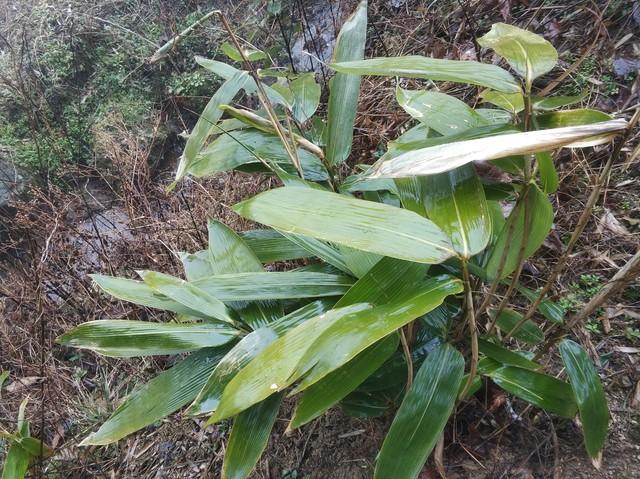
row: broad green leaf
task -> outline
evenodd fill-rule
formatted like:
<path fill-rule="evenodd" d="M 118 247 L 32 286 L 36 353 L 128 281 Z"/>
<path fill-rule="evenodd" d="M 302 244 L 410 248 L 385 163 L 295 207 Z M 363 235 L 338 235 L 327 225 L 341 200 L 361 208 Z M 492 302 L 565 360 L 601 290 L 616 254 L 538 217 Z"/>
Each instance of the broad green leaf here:
<path fill-rule="evenodd" d="M 464 357 L 450 345 L 442 345 L 430 353 L 418 372 L 411 387 L 398 410 L 380 451 L 373 479 L 416 479 L 440 436 L 454 408 L 464 370 Z"/>
<path fill-rule="evenodd" d="M 222 134 L 211 143 L 200 151 L 197 157 L 193 160 L 189 169 L 189 173 L 196 177 L 202 177 L 212 175 L 218 172 L 228 171 L 244 167 L 256 166 L 266 169 L 263 162 L 274 163 L 290 172 L 296 171 L 286 150 L 277 136 L 262 132 L 255 129 L 248 129 L 226 134 Z M 328 175 L 320 159 L 305 149 L 297 148 L 297 154 L 306 178 L 315 181 L 327 180 Z"/>
<path fill-rule="evenodd" d="M 341 407 L 344 413 L 355 418 L 366 418 L 379 417 L 385 414 L 389 407 L 387 398 L 380 396 L 382 395 L 356 391 L 347 396 L 341 403 Z"/>
<path fill-rule="evenodd" d="M 425 209 L 428 217 L 448 235 L 455 250 L 464 258 L 469 258 L 481 252 L 487 245 L 491 237 L 491 221 L 483 187 L 472 165 L 464 165 L 456 169 L 444 173 L 422 177 Z"/>
<path fill-rule="evenodd" d="M 359 175 L 351 175 L 344 180 L 339 186 L 339 191 L 343 193 L 347 193 L 359 191 L 380 191 L 385 190 L 396 194 L 396 189 L 394 181 L 389 179 L 373 180 L 368 180 Z"/>
<path fill-rule="evenodd" d="M 298 363 L 314 340 L 341 317 L 348 316 L 358 311 L 372 309 L 366 302 L 342 308 L 334 309 L 306 321 L 290 330 L 285 334 L 272 342 L 256 355 L 252 361 L 238 372 L 225 388 L 220 402 L 214 414 L 208 422 L 210 424 L 235 415 L 275 393 L 285 389 L 297 379 L 292 375 Z"/>
<path fill-rule="evenodd" d="M 424 195 L 425 197 L 424 186 L 424 182 L 421 177 L 411 176 L 412 177 L 398 178 L 394 180 L 383 179 L 386 181 L 393 181 L 399 198 L 403 208 L 418 214 L 423 217 L 427 217 L 425 206 Z"/>
<path fill-rule="evenodd" d="M 538 407 L 567 418 L 573 418 L 577 411 L 577 405 L 574 400 L 570 385 L 551 376 L 514 366 L 504 366 L 486 373 L 497 385 L 506 391 Z"/>
<path fill-rule="evenodd" d="M 428 280 L 422 284 L 411 289 L 390 303 L 340 319 L 324 331 L 299 361 L 293 376 L 303 378 L 291 394 L 304 390 L 347 362 L 368 347 L 413 320 L 429 312 L 441 304 L 447 296 L 461 292 L 462 288 L 459 280 L 447 275 L 442 275 Z"/>
<path fill-rule="evenodd" d="M 345 293 L 352 284 L 352 279 L 345 276 L 331 274 L 298 272 L 260 272 L 256 273 L 248 273 L 226 274 L 203 278 L 191 283 L 223 302 L 234 301 L 248 301 L 282 299 L 322 297 L 327 296 L 339 296 Z"/>
<path fill-rule="evenodd" d="M 486 356 L 504 365 L 515 366 L 526 369 L 535 370 L 541 369 L 540 365 L 528 359 L 520 353 L 511 351 L 503 347 L 483 339 L 479 339 L 479 350 Z"/>
<path fill-rule="evenodd" d="M 370 178 L 396 178 L 417 175 L 428 175 L 445 172 L 474 161 L 492 160 L 513 155 L 521 155 L 553 150 L 562 147 L 583 144 L 588 140 L 608 138 L 625 130 L 628 124 L 625 120 L 619 119 L 588 125 L 497 135 L 489 137 L 436 145 L 402 153 L 391 159 L 382 159 L 375 163 L 366 176 Z"/>
<path fill-rule="evenodd" d="M 524 99 L 522 93 L 506 93 L 489 89 L 486 89 L 480 93 L 480 97 L 485 103 L 489 103 L 499 107 L 515 115 L 524 109 Z"/>
<path fill-rule="evenodd" d="M 235 61 L 239 62 L 243 62 L 244 60 L 242 56 L 236 47 L 228 42 L 226 42 L 221 45 L 221 49 L 224 54 L 229 58 Z M 255 61 L 265 59 L 268 57 L 264 52 L 254 48 L 243 48 L 243 52 L 246 57 L 249 61 Z"/>
<path fill-rule="evenodd" d="M 35 458 L 42 456 L 44 458 L 50 457 L 53 452 L 51 448 L 38 439 L 31 437 L 15 437 L 11 442 L 17 445 L 29 453 L 29 455 Z"/>
<path fill-rule="evenodd" d="M 262 272 L 263 268 L 261 263 L 247 244 L 235 232 L 225 225 L 215 220 L 208 220 L 208 248 L 210 260 L 212 264 L 213 275 L 218 275 L 238 273 Z"/>
<path fill-rule="evenodd" d="M 327 243 L 314 238 L 302 235 L 279 231 L 282 235 L 300 247 L 308 251 L 311 255 L 316 256 L 325 262 L 344 272 L 350 274 L 352 273 L 346 263 L 342 254 L 339 249 Z"/>
<path fill-rule="evenodd" d="M 195 310 L 187 307 L 157 292 L 152 288 L 143 282 L 124 278 L 95 274 L 89 275 L 98 286 L 107 293 L 118 299 L 153 308 L 171 311 L 180 314 L 202 317 L 202 314 Z"/>
<path fill-rule="evenodd" d="M 399 105 L 411 116 L 435 131 L 443 135 L 453 134 L 467 129 L 488 125 L 487 121 L 464 102 L 452 96 L 439 92 L 419 90 L 406 90 L 396 87 L 396 97 Z"/>
<path fill-rule="evenodd" d="M 252 230 L 241 233 L 240 235 L 244 242 L 247 244 L 262 263 L 268 263 L 307 258 L 313 255 L 278 232 L 271 229 L 264 229 L 262 230 Z"/>
<path fill-rule="evenodd" d="M 585 92 L 583 94 L 572 96 L 539 97 L 532 97 L 532 106 L 534 110 L 554 110 L 554 109 L 580 102 L 587 96 Z"/>
<path fill-rule="evenodd" d="M 0 399 L 2 395 L 2 389 L 5 381 L 9 378 L 10 372 L 8 371 L 1 371 L 0 374 Z"/>
<path fill-rule="evenodd" d="M 488 277 L 492 279 L 498 275 L 502 255 L 506 253 L 506 258 L 500 279 L 504 278 L 513 272 L 517 266 L 520 246 L 523 240 L 525 221 L 524 204 L 527 203 L 528 212 L 527 216 L 528 224 L 525 251 L 525 258 L 529 258 L 542 244 L 552 227 L 554 213 L 553 208 L 545 194 L 535 184 L 530 184 L 523 194 L 527 197 L 512 210 L 489 255 L 485 268 Z M 509 231 L 511 227 L 512 233 L 509 239 Z"/>
<path fill-rule="evenodd" d="M 218 349 L 206 349 L 196 352 L 174 366 L 164 371 L 132 392 L 99 429 L 82 441 L 81 445 L 104 445 L 112 443 L 171 414 L 187 404 L 195 398 L 219 360 L 227 353 L 228 347 Z"/>
<path fill-rule="evenodd" d="M 211 263 L 208 250 L 202 250 L 195 253 L 186 253 L 184 252 L 178 253 L 184 269 L 184 274 L 188 281 L 193 281 L 205 277 L 213 276 L 213 266 Z"/>
<path fill-rule="evenodd" d="M 222 472 L 222 479 L 245 479 L 255 467 L 266 446 L 284 395 L 284 392 L 270 396 L 263 401 L 240 413 L 234 420 L 224 457 Z"/>
<path fill-rule="evenodd" d="M 531 320 L 527 320 L 514 334 L 513 337 L 528 344 L 538 344 L 544 341 L 544 334 L 540 328 Z M 497 319 L 496 326 L 505 334 L 510 333 L 515 325 L 524 317 L 521 314 L 509 308 L 505 308 L 501 312 Z M 496 311 L 490 311 L 490 316 L 494 319 Z"/>
<path fill-rule="evenodd" d="M 2 479 L 24 479 L 28 469 L 30 461 L 32 456 L 24 449 L 14 442 L 10 441 L 10 443 L 4 463 L 3 468 Z"/>
<path fill-rule="evenodd" d="M 548 152 L 540 152 L 535 154 L 536 159 L 538 166 L 541 185 L 545 193 L 550 194 L 554 193 L 557 190 L 559 182 L 558 174 L 554 164 L 552 154 Z"/>
<path fill-rule="evenodd" d="M 361 80 L 360 76 L 347 73 L 338 73 L 330 81 L 329 85 L 328 116 L 326 154 L 326 158 L 329 164 L 338 165 L 345 161 L 350 154 L 353 135 L 353 128 L 356 115 Z M 356 10 L 346 21 L 337 37 L 333 55 L 333 62 L 361 60 L 364 56 L 367 28 L 367 0 L 362 0 Z"/>
<path fill-rule="evenodd" d="M 415 56 L 382 57 L 356 61 L 346 61 L 332 64 L 329 66 L 339 72 L 359 75 L 396 76 L 408 78 L 418 78 L 436 81 L 455 82 L 482 86 L 509 93 L 515 93 L 520 91 L 520 86 L 513 76 L 503 69 L 494 65 L 486 64 L 473 61 L 461 61 L 437 59 L 414 55 Z"/>
<path fill-rule="evenodd" d="M 341 307 L 363 302 L 380 305 L 395 301 L 413 289 L 424 280 L 428 267 L 424 264 L 399 260 L 391 257 L 384 257 L 365 275 L 357 281 L 341 299 L 336 303 L 336 307 Z"/>
<path fill-rule="evenodd" d="M 382 256 L 349 247 L 342 244 L 339 248 L 341 255 L 344 260 L 347 267 L 357 278 L 363 277 L 376 264 L 381 260 Z"/>
<path fill-rule="evenodd" d="M 288 429 L 295 429 L 311 421 L 319 416 L 353 391 L 368 377 L 380 367 L 397 349 L 399 341 L 398 335 L 391 335 L 366 349 L 346 364 L 332 372 L 306 390 L 299 401 Z"/>
<path fill-rule="evenodd" d="M 540 36 L 514 26 L 496 22 L 488 33 L 478 39 L 478 43 L 483 47 L 492 49 L 506 60 L 517 73 L 524 78 L 527 84 L 531 85 L 533 80 L 553 69 L 557 63 L 558 54 L 552 44 Z"/>
<path fill-rule="evenodd" d="M 148 271 L 144 271 L 139 273 L 146 284 L 159 293 L 188 307 L 197 311 L 206 317 L 216 319 L 223 323 L 234 325 L 234 312 L 228 308 L 219 300 L 199 288 L 188 282 L 172 276 L 158 272 Z"/>
<path fill-rule="evenodd" d="M 223 62 L 207 59 L 200 56 L 196 56 L 195 59 L 198 64 L 204 68 L 221 77 L 225 80 L 232 78 L 240 73 L 248 73 L 237 69 L 231 65 Z M 284 105 L 290 107 L 290 103 L 279 93 L 264 83 L 263 88 L 268 98 L 272 103 Z M 253 78 L 249 76 L 244 88 L 245 91 L 250 94 L 256 93 L 257 89 L 257 86 Z M 228 104 L 229 102 L 222 102 Z"/>
<path fill-rule="evenodd" d="M 452 256 L 454 253 L 447 237 L 436 225 L 412 212 L 378 203 L 361 200 L 333 193 L 303 188 L 286 187 L 267 191 L 234 206 L 234 210 L 243 217 L 262 223 L 287 233 L 301 234 L 381 255 L 425 263 L 439 263 Z"/>
<path fill-rule="evenodd" d="M 491 125 L 500 126 L 510 122 L 513 120 L 513 115 L 506 111 L 500 109 L 488 108 L 476 108 L 475 111 L 483 120 L 487 125 Z"/>
<path fill-rule="evenodd" d="M 224 389 L 231 379 L 261 351 L 278 337 L 307 320 L 319 315 L 329 309 L 330 305 L 322 301 L 315 301 L 271 323 L 267 326 L 251 332 L 233 347 L 220 361 L 212 372 L 205 385 L 187 411 L 187 414 L 196 415 L 213 412 L 217 408 Z"/>
<path fill-rule="evenodd" d="M 566 314 L 566 312 L 559 304 L 548 299 L 543 299 L 538 308 L 538 309 L 546 319 L 555 323 L 562 323 Z M 538 292 L 525 287 L 521 285 L 517 286 L 518 291 L 530 301 L 533 302 L 538 296 Z"/>
<path fill-rule="evenodd" d="M 179 181 L 187 174 L 191 172 L 191 168 L 197 160 L 197 156 L 204 145 L 213 128 L 222 115 L 221 105 L 229 104 L 240 90 L 245 88 L 250 78 L 247 72 L 239 71 L 226 81 L 225 81 L 212 97 L 206 106 L 193 129 L 189 135 L 184 151 L 177 169 L 175 181 Z"/>
<path fill-rule="evenodd" d="M 305 73 L 290 82 L 289 86 L 293 96 L 293 101 L 292 110 L 294 118 L 301 123 L 303 123 L 314 115 L 317 109 L 319 104 L 321 93 L 321 87 L 315 80 L 314 73 Z"/>
<path fill-rule="evenodd" d="M 106 356 L 117 357 L 129 357 L 155 355 L 168 355 L 192 351 L 207 347 L 214 347 L 224 345 L 238 336 L 235 330 L 222 328 L 219 326 L 207 323 L 158 323 L 143 321 L 119 320 L 100 320 L 83 323 L 55 340 L 59 343 L 68 346 L 89 349 Z"/>
<path fill-rule="evenodd" d="M 577 403 L 584 432 L 585 447 L 590 457 L 597 461 L 601 454 L 607 434 L 609 415 L 607 400 L 598 374 L 589 357 L 579 345 L 569 339 L 565 339 L 559 344 L 559 349 L 574 396 Z"/>

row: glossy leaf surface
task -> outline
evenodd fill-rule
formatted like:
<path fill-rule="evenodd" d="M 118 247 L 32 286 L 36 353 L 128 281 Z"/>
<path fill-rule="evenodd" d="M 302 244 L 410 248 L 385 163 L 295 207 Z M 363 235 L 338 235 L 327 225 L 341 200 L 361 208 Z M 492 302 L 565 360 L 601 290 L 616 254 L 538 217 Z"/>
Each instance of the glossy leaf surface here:
<path fill-rule="evenodd" d="M 333 165 L 339 164 L 346 160 L 351 151 L 354 121 L 356 116 L 361 77 L 347 72 L 343 72 L 335 75 L 330 81 L 329 85 L 328 118 L 326 146 L 326 157 L 328 162 Z M 337 37 L 333 55 L 333 62 L 339 62 L 363 59 L 367 28 L 367 1 L 363 0 L 352 15 L 347 19 Z"/>
<path fill-rule="evenodd" d="M 306 389 L 299 401 L 289 425 L 289 429 L 295 429 L 309 422 L 319 416 L 354 390 L 384 363 L 398 347 L 399 340 L 397 335 L 391 335 L 366 349 L 343 366 L 335 370 L 313 385 Z"/>
<path fill-rule="evenodd" d="M 283 392 L 272 396 L 244 411 L 235 418 L 227 444 L 222 471 L 222 479 L 244 479 L 251 473 L 261 456 L 266 446 L 283 398 Z"/>
<path fill-rule="evenodd" d="M 444 428 L 454 407 L 464 370 L 464 357 L 450 345 L 442 345 L 430 353 L 418 372 L 396 415 L 379 454 L 373 479 L 416 479 Z"/>
<path fill-rule="evenodd" d="M 487 121 L 464 102 L 454 97 L 440 92 L 419 90 L 407 90 L 397 87 L 396 92 L 397 102 L 411 116 L 435 131 L 443 135 L 453 134 L 467 129 L 488 125 Z"/>
<path fill-rule="evenodd" d="M 523 342 L 530 344 L 538 344 L 544 341 L 544 334 L 540 328 L 531 320 L 527 320 L 522 325 L 514 334 L 513 337 Z M 519 313 L 509 308 L 504 308 L 498 317 L 496 324 L 501 331 L 505 334 L 510 333 L 515 325 L 519 323 L 523 316 Z M 491 312 L 493 318 L 495 315 L 495 311 Z"/>
<path fill-rule="evenodd" d="M 251 199 L 235 205 L 234 210 L 242 216 L 288 233 L 301 234 L 382 255 L 424 263 L 440 263 L 454 254 L 448 239 L 436 225 L 412 212 L 382 204 L 356 199 L 333 193 L 303 188 L 286 187 L 264 192 Z"/>
<path fill-rule="evenodd" d="M 529 85 L 534 79 L 546 73 L 555 67 L 558 59 L 558 54 L 553 45 L 542 37 L 526 30 L 502 23 L 495 23 L 487 34 L 478 39 L 478 43 L 483 47 L 490 48 L 504 58 L 516 72 L 524 78 Z"/>
<path fill-rule="evenodd" d="M 339 275 L 320 273 L 292 272 L 259 272 L 253 273 L 224 274 L 196 280 L 193 284 L 224 302 L 231 301 L 241 301 L 279 299 L 304 298 L 328 296 L 340 296 L 346 292 L 353 282 L 351 278 Z"/>
<path fill-rule="evenodd" d="M 492 249 L 486 264 L 486 273 L 489 278 L 495 278 L 499 272 L 502 254 L 507 254 L 502 271 L 501 279 L 512 273 L 517 267 L 520 246 L 523 240 L 525 221 L 527 215 L 528 222 L 525 252 L 525 258 L 529 257 L 542 245 L 552 226 L 554 213 L 553 208 L 545 194 L 535 185 L 531 184 L 528 188 L 526 199 L 513 209 L 509 216 Z M 524 205 L 525 200 L 527 202 L 528 214 L 525 216 Z M 512 234 L 508 235 L 511 227 Z"/>
<path fill-rule="evenodd" d="M 415 56 L 383 57 L 357 61 L 344 62 L 331 64 L 330 67 L 339 72 L 350 73 L 360 75 L 395 76 L 410 78 L 418 78 L 430 80 L 462 83 L 483 86 L 500 91 L 511 93 L 520 92 L 520 87 L 517 81 L 505 70 L 497 66 L 471 61 L 457 61 L 431 58 L 414 55 Z"/>
<path fill-rule="evenodd" d="M 293 98 L 292 112 L 297 121 L 303 123 L 310 118 L 317 110 L 321 94 L 321 87 L 315 80 L 314 73 L 305 73 L 289 83 L 290 88 Z"/>
<path fill-rule="evenodd" d="M 516 366 L 524 369 L 537 370 L 541 368 L 540 365 L 519 354 L 487 340 L 479 339 L 479 349 L 482 354 L 504 365 Z"/>
<path fill-rule="evenodd" d="M 595 368 L 586 352 L 576 343 L 566 338 L 559 344 L 559 351 L 566 369 L 567 375 L 577 403 L 584 433 L 585 447 L 590 457 L 597 460 L 603 448 L 607 433 L 609 420 L 609 413 L 606 398 L 602 384 Z"/>
<path fill-rule="evenodd" d="M 491 237 L 491 224 L 490 215 L 483 187 L 472 165 L 465 165 L 449 172 L 428 176 L 423 178 L 424 203 L 427 216 L 448 235 L 455 250 L 466 259 L 482 251 L 487 245 Z"/>
<path fill-rule="evenodd" d="M 251 249 L 262 263 L 268 263 L 306 258 L 312 256 L 308 251 L 290 240 L 275 230 L 267 229 L 262 230 L 252 230 L 241 233 L 241 238 Z"/>
<path fill-rule="evenodd" d="M 151 424 L 176 411 L 194 399 L 216 365 L 228 350 L 224 348 L 219 350 L 213 349 L 206 349 L 197 352 L 152 379 L 129 395 L 125 401 L 100 428 L 97 432 L 92 434 L 83 441 L 81 445 L 103 445 L 112 443 L 138 430 Z"/>
<path fill-rule="evenodd" d="M 129 357 L 155 355 L 166 355 L 192 351 L 207 347 L 212 347 L 224 345 L 238 336 L 235 330 L 223 328 L 219 326 L 207 323 L 159 323 L 143 321 L 119 320 L 97 320 L 83 323 L 71 331 L 57 338 L 58 343 L 78 348 L 89 349 L 106 356 L 117 357 Z"/>
<path fill-rule="evenodd" d="M 506 391 L 536 406 L 564 417 L 570 418 L 574 417 L 577 411 L 577 405 L 574 400 L 570 385 L 553 377 L 526 369 L 513 366 L 503 366 L 487 373 L 490 378 L 500 387 Z"/>

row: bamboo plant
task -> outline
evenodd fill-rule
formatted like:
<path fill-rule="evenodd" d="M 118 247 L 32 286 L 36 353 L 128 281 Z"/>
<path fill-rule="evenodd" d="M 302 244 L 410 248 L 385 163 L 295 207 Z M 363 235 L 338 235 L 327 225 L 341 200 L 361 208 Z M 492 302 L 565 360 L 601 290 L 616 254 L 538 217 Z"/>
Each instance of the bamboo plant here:
<path fill-rule="evenodd" d="M 506 24 L 496 24 L 478 43 L 500 56 L 509 69 L 492 64 L 412 56 L 364 59 L 368 7 L 364 0 L 343 26 L 335 46 L 326 120 L 316 114 L 322 91 L 311 73 L 295 74 L 271 68 L 257 69 L 232 31 L 233 57 L 244 67 L 197 57 L 198 63 L 223 79 L 188 137 L 175 180 L 231 170 L 276 174 L 283 186 L 259 194 L 232 207 L 240 216 L 268 227 L 238 234 L 216 221 L 209 221 L 209 249 L 181 255 L 185 278 L 139 270 L 140 280 L 94 275 L 96 286 L 118 299 L 175 313 L 175 321 L 165 323 L 106 319 L 85 323 L 60 337 L 59 343 L 115 357 L 182 354 L 173 366 L 132 392 L 100 428 L 83 441 L 84 445 L 108 445 L 185 407 L 184 416 L 205 416 L 207 425 L 234 418 L 221 475 L 227 479 L 247 478 L 261 456 L 285 397 L 296 400 L 288 430 L 300 428 L 336 405 L 359 417 L 396 413 L 376 461 L 375 479 L 417 478 L 455 409 L 488 381 L 537 408 L 566 419 L 580 417 L 587 454 L 598 464 L 608 428 L 608 406 L 596 369 L 578 343 L 563 338 L 558 347 L 565 369 L 561 377 L 549 373 L 532 353 L 546 345 L 545 328 L 562 326 L 566 312 L 549 298 L 519 283 L 524 262 L 536 253 L 553 226 L 554 208 L 549 198 L 559 183 L 552 155 L 561 148 L 588 148 L 628 134 L 629 123 L 595 110 L 568 107 L 583 97 L 537 97 L 533 83 L 557 64 L 557 50 L 540 36 Z M 347 176 L 344 163 L 350 155 L 361 75 L 424 79 L 429 89 L 395 89 L 398 103 L 414 120 L 414 125 L 393 141 L 374 165 L 356 165 Z M 476 85 L 482 108 L 475 108 L 437 89 L 443 82 Z M 505 172 L 503 182 L 481 177 L 475 169 L 479 161 Z M 254 111 L 231 105 L 241 95 L 257 95 L 261 106 Z M 265 264 L 295 260 L 304 265 L 284 272 L 265 271 Z M 523 315 L 511 299 L 535 305 L 533 314 Z"/>

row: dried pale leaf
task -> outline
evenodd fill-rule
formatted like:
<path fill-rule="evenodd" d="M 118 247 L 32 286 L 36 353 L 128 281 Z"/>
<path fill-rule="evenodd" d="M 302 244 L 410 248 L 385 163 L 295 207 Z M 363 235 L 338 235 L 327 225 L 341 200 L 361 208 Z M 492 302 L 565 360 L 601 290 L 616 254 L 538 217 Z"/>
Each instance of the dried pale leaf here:
<path fill-rule="evenodd" d="M 628 125 L 625 120 L 619 119 L 589 125 L 507 134 L 434 146 L 407 152 L 387 161 L 379 161 L 373 166 L 366 176 L 370 178 L 398 178 L 416 175 L 430 175 L 451 170 L 473 161 L 491 160 L 513 155 L 522 155 L 564 147 L 573 143 L 595 137 L 610 136 L 624 131 Z"/>

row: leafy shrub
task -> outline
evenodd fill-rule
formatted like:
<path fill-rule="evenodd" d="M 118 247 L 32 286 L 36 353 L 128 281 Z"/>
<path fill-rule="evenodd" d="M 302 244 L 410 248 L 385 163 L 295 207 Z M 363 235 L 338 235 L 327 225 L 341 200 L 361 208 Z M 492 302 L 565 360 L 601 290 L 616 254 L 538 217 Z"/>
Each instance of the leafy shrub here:
<path fill-rule="evenodd" d="M 602 144 L 627 129 L 627 122 L 590 109 L 557 109 L 578 101 L 581 97 L 537 97 L 532 94 L 533 81 L 556 66 L 557 51 L 540 36 L 500 23 L 479 41 L 503 57 L 520 79 L 497 65 L 416 57 L 363 59 L 366 33 L 366 1 L 344 24 L 336 43 L 326 123 L 315 115 L 321 92 L 312 75 L 295 75 L 267 70 L 243 71 L 222 62 L 198 58 L 200 65 L 224 80 L 205 108 L 188 138 L 175 179 L 211 175 L 225 170 L 262 171 L 277 175 L 284 185 L 233 206 L 239 215 L 271 228 L 237 234 L 215 220 L 209 223 L 209 249 L 181 254 L 185 280 L 152 271 L 139 271 L 142 281 L 97 275 L 92 278 L 101 289 L 119 299 L 174 312 L 177 320 L 167 323 L 121 320 L 88 321 L 59 338 L 60 343 L 118 357 L 192 353 L 132 393 L 99 430 L 84 440 L 83 445 L 110 444 L 188 405 L 186 415 L 209 415 L 208 425 L 234 417 L 222 473 L 224 478 L 246 478 L 264 449 L 284 396 L 299 397 L 289 428 L 299 428 L 338 403 L 354 416 L 375 416 L 397 407 L 396 415 L 378 457 L 374 478 L 417 478 L 457 404 L 478 391 L 484 376 L 508 393 L 560 417 L 581 416 L 587 453 L 598 462 L 607 432 L 608 412 L 601 382 L 585 351 L 566 338 L 559 345 L 567 380 L 545 373 L 538 357 L 562 338 L 565 311 L 540 293 L 522 286 L 518 280 L 524 261 L 537 251 L 552 227 L 554 212 L 548 197 L 559 185 L 551 151 Z M 436 91 L 396 89 L 398 102 L 418 123 L 389 144 L 386 153 L 373 165 L 356 165 L 351 176 L 341 176 L 350 153 L 361 75 L 397 76 L 478 85 L 482 101 L 498 108 L 472 108 L 454 97 Z M 493 182 L 478 175 L 472 162 L 488 161 L 511 176 L 511 182 Z M 241 91 L 259 96 L 263 109 L 255 111 L 229 106 Z M 308 265 L 283 272 L 265 272 L 264 263 L 308 259 Z M 515 291 L 532 305 L 523 314 L 509 304 Z M 501 283 L 508 289 L 496 305 L 494 295 Z M 478 294 L 480 283 L 488 285 L 487 293 Z M 488 325 L 477 323 L 486 315 Z"/>

